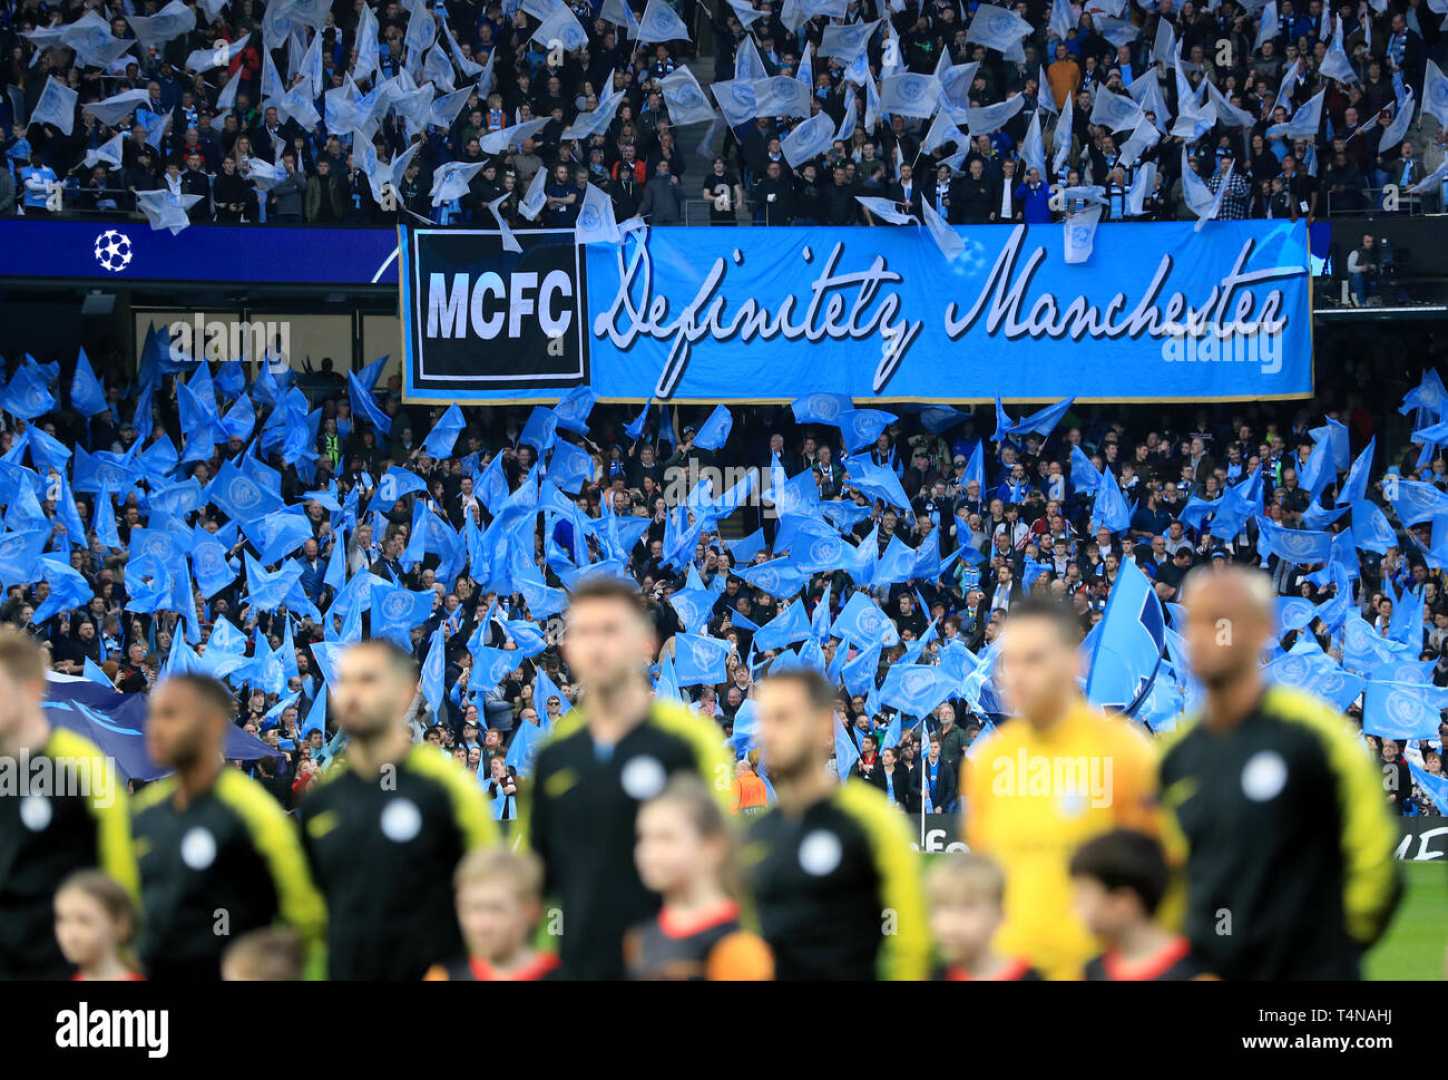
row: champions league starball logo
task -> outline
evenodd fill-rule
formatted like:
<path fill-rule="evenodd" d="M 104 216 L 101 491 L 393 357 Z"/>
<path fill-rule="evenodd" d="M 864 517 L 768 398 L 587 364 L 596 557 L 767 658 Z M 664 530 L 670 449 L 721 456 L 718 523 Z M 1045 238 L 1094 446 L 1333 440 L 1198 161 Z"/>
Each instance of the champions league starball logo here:
<path fill-rule="evenodd" d="M 97 236 L 94 245 L 94 257 L 101 268 L 111 273 L 120 273 L 128 267 L 133 258 L 132 243 L 127 235 L 111 228 Z"/>

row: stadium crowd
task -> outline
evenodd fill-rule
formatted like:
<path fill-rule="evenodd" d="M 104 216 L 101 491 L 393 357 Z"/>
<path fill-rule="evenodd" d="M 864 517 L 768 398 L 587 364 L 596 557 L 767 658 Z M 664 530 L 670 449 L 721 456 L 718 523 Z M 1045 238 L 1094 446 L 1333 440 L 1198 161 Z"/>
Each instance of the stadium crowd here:
<path fill-rule="evenodd" d="M 619 222 L 638 214 L 651 223 L 857 224 L 937 213 L 950 223 L 1045 222 L 1096 203 L 1106 219 L 1301 218 L 1382 208 L 1404 212 L 1442 207 L 1448 108 L 1438 11 L 1413 1 L 1220 3 L 1035 0 L 1013 4 L 806 2 L 629 7 L 628 0 L 353 4 L 302 0 L 100 5 L 8 0 L 0 8 L 0 213 L 135 213 L 154 191 L 198 222 L 391 224 L 395 221 L 572 226 L 591 185 L 607 194 Z M 715 107 L 693 72 L 703 42 L 712 41 Z"/>
<path fill-rule="evenodd" d="M 752 683 L 775 663 L 803 664 L 829 671 L 849 740 L 839 740 L 833 770 L 875 783 L 912 814 L 956 809 L 962 760 L 997 711 L 987 672 L 1003 617 L 1029 591 L 1069 601 L 1085 635 L 1099 622 L 1124 567 L 1138 567 L 1172 616 L 1187 572 L 1215 560 L 1267 565 L 1280 598 L 1281 639 L 1268 660 L 1321 647 L 1329 669 L 1448 688 L 1448 607 L 1442 586 L 1443 542 L 1430 508 L 1394 500 L 1448 489 L 1448 468 L 1431 441 L 1408 441 L 1441 407 L 1435 369 L 1393 382 L 1370 374 L 1386 346 L 1347 336 L 1315 403 L 1158 410 L 1053 407 L 1043 422 L 945 408 L 857 411 L 867 427 L 842 426 L 838 403 L 805 398 L 790 407 L 735 407 L 732 425 L 685 408 L 595 406 L 582 390 L 553 409 L 441 410 L 402 403 L 399 375 L 321 373 L 299 390 L 290 372 L 174 361 L 151 334 L 137 381 L 95 375 L 88 360 L 21 364 L 4 394 L 5 618 L 45 641 L 57 672 L 144 693 L 166 672 L 205 671 L 228 679 L 240 702 L 237 723 L 270 749 L 245 765 L 291 808 L 346 745 L 328 719 L 326 690 L 338 642 L 388 636 L 423 662 L 423 688 L 410 711 L 417 734 L 463 762 L 487 789 L 498 817 L 509 821 L 538 740 L 571 707 L 576 688 L 557 648 L 566 591 L 593 572 L 625 577 L 641 590 L 663 648 L 653 674 L 657 694 L 689 700 L 734 740 L 739 810 L 757 813 L 769 800 L 751 734 Z M 1441 741 L 1386 737 L 1369 721 L 1366 741 L 1399 778 L 1390 795 L 1402 814 L 1440 812 Z M 1136 703 L 1152 730 L 1167 730 L 1193 702 L 1186 662 L 1169 650 L 1158 687 L 1176 695 Z M 901 665 L 933 665 L 952 681 L 923 705 L 887 677 Z M 1332 566 L 1293 555 L 1282 535 L 1334 540 Z M 1362 722 L 1362 680 L 1338 689 L 1341 707 Z M 703 665 L 679 644 L 703 634 L 719 649 Z M 1367 654 L 1343 629 L 1359 615 L 1373 635 Z M 1375 671 L 1385 661 L 1411 661 L 1409 674 Z"/>

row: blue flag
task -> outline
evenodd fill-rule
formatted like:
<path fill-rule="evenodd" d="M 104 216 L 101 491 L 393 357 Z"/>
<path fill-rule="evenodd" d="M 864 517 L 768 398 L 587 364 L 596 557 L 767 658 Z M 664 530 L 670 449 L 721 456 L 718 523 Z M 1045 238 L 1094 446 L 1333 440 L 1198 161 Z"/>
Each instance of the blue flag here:
<path fill-rule="evenodd" d="M 430 619 L 436 595 L 432 590 L 414 592 L 402 587 L 374 585 L 371 590 L 370 619 L 372 636 L 389 638 L 410 651 L 412 646 L 409 631 Z"/>
<path fill-rule="evenodd" d="M 453 402 L 439 419 L 423 443 L 423 450 L 434 459 L 445 459 L 451 455 L 458 437 L 466 429 L 466 422 L 458 405 Z"/>
<path fill-rule="evenodd" d="M 1397 740 L 1437 740 L 1442 708 L 1448 707 L 1448 688 L 1369 680 L 1365 689 L 1362 728 L 1366 734 Z"/>
<path fill-rule="evenodd" d="M 69 388 L 71 406 L 80 414 L 88 418 L 108 409 L 104 388 L 95 373 L 82 346 L 78 354 L 76 369 Z"/>
<path fill-rule="evenodd" d="M 694 445 L 702 449 L 714 451 L 721 450 L 724 446 L 732 428 L 733 418 L 726 406 L 718 405 L 695 433 Z"/>
<path fill-rule="evenodd" d="M 364 418 L 369 422 L 382 434 L 391 434 L 391 419 L 378 405 L 369 387 L 362 384 L 357 373 L 349 372 L 347 376 L 350 402 L 354 416 Z"/>
<path fill-rule="evenodd" d="M 1035 433 L 1044 437 L 1049 436 L 1070 408 L 1075 398 L 1067 398 L 1053 405 L 1047 406 L 1013 423 L 1005 412 L 1000 398 L 996 398 L 996 411 L 997 429 L 991 440 L 998 442 L 1008 437 Z"/>
<path fill-rule="evenodd" d="M 727 661 L 731 648 L 727 642 L 697 634 L 677 634 L 674 638 L 676 647 L 674 665 L 679 686 L 723 683 L 728 678 Z"/>
<path fill-rule="evenodd" d="M 1097 630 L 1090 658 L 1085 696 L 1091 704 L 1132 715 L 1150 691 L 1161 664 L 1165 638 L 1165 620 L 1161 605 L 1149 580 L 1133 562 L 1123 561 Z"/>

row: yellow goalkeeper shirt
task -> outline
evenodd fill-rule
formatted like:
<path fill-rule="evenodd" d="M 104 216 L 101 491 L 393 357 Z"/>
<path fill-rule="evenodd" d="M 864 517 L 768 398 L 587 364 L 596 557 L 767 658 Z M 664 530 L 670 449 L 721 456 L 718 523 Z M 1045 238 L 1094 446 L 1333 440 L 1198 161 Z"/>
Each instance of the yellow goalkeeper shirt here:
<path fill-rule="evenodd" d="M 1151 742 L 1129 720 L 1101 714 L 1079 699 L 1051 729 L 1041 733 L 1023 718 L 1011 719 L 973 747 L 963 770 L 965 838 L 971 850 L 994 858 L 1006 873 L 1005 918 L 995 944 L 1001 954 L 1024 957 L 1050 979 L 1080 979 L 1085 963 L 1101 950 L 1073 910 L 1068 863 L 1079 844 L 1115 828 L 1128 827 L 1159 834 L 1159 815 L 1155 804 L 1156 754 Z"/>

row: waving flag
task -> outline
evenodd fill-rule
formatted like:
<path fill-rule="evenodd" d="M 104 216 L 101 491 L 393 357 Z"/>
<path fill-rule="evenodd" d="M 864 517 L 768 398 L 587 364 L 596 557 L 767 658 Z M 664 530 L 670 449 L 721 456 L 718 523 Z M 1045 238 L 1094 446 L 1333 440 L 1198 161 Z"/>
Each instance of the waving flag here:
<path fill-rule="evenodd" d="M 806 639 L 811 631 L 811 623 L 802 601 L 796 599 L 755 633 L 752 643 L 754 648 L 763 651 L 780 649 Z"/>
<path fill-rule="evenodd" d="M 1437 740 L 1442 709 L 1448 708 L 1448 689 L 1431 686 L 1368 680 L 1364 696 L 1362 729 L 1364 733 L 1397 740 Z"/>
<path fill-rule="evenodd" d="M 691 41 L 687 26 L 666 0 L 648 0 L 643 14 L 639 21 L 638 43 L 645 44 L 674 41 Z"/>
<path fill-rule="evenodd" d="M 732 415 L 724 405 L 718 405 L 695 433 L 694 445 L 702 449 L 714 451 L 722 450 L 728 438 L 733 422 Z"/>
<path fill-rule="evenodd" d="M 1149 693 L 1160 668 L 1165 640 L 1165 617 L 1159 600 L 1146 576 L 1130 561 L 1123 561 L 1096 634 L 1089 661 L 1086 695 L 1090 704 L 1132 715 Z"/>
<path fill-rule="evenodd" d="M 674 662 L 678 685 L 685 686 L 704 684 L 716 685 L 724 682 L 728 677 L 726 662 L 731 649 L 727 642 L 697 634 L 687 633 L 675 635 L 674 640 L 676 648 Z"/>
<path fill-rule="evenodd" d="M 928 120 L 935 112 L 941 89 L 940 80 L 932 75 L 906 72 L 882 78 L 880 86 L 880 109 L 887 114 Z"/>

